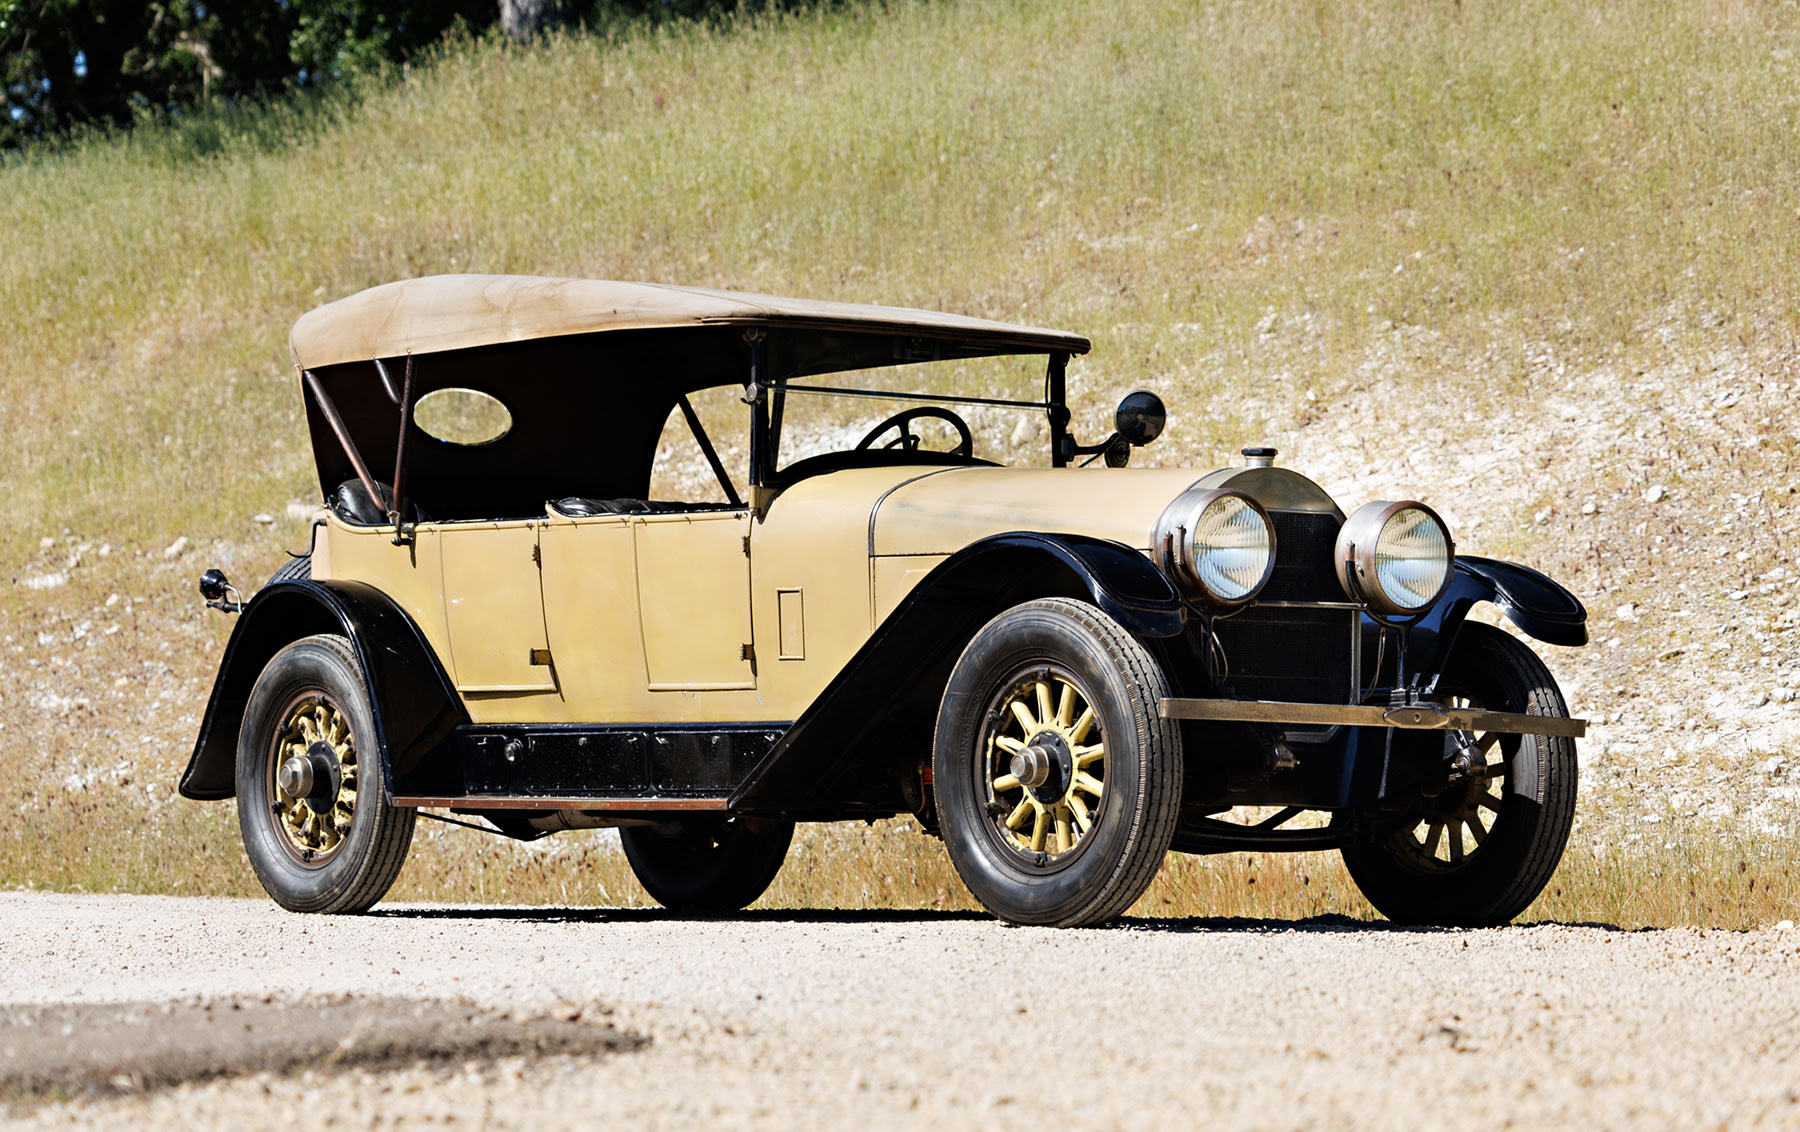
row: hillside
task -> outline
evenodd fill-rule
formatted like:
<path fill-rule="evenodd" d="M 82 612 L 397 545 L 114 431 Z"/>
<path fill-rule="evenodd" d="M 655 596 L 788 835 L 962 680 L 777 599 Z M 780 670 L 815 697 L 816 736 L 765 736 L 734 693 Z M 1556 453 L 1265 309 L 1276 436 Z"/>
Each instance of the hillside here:
<path fill-rule="evenodd" d="M 314 495 L 285 328 L 309 307 L 395 277 L 465 270 L 645 279 L 930 307 L 1082 330 L 1096 349 L 1071 369 L 1079 425 L 1093 432 L 1126 388 L 1159 389 L 1174 420 L 1150 461 L 1215 466 L 1249 443 L 1271 443 L 1346 504 L 1411 494 L 1441 508 L 1465 551 L 1532 562 L 1568 582 L 1591 607 L 1598 641 L 1585 651 L 1545 650 L 1578 711 L 1603 721 L 1585 744 L 1581 852 L 1660 874 L 1657 851 L 1699 861 L 1792 860 L 1796 662 L 1796 408 L 1800 202 L 1796 11 L 1734 4 L 1372 3 L 1056 3 L 916 3 L 607 42 L 572 35 L 535 49 L 471 42 L 358 101 L 87 140 L 0 166 L 0 485 L 11 521 L 0 530 L 0 760 L 11 787 L 0 833 L 0 883 L 247 891 L 228 811 L 172 798 L 228 623 L 199 609 L 191 579 L 214 563 L 247 582 L 274 568 Z M 429 850 L 407 883 L 474 894 L 477 874 L 534 894 L 544 860 L 497 847 L 478 866 Z"/>

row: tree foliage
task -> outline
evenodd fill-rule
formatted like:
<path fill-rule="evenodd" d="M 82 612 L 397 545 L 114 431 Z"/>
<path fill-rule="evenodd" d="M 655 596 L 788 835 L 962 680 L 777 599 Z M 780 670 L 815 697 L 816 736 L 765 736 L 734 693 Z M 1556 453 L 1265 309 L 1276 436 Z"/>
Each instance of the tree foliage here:
<path fill-rule="evenodd" d="M 144 114 L 316 86 L 412 55 L 458 26 L 479 32 L 497 16 L 494 0 L 150 0 L 0 0 L 0 146 L 9 146 L 85 123 L 125 124 Z"/>

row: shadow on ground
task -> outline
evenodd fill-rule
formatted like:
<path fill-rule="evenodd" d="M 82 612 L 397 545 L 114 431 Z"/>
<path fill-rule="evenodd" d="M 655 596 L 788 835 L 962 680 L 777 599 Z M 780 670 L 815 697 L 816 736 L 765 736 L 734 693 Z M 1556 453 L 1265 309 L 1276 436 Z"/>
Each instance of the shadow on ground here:
<path fill-rule="evenodd" d="M 395 919 L 505 921 L 528 923 L 703 923 L 859 925 L 989 923 L 999 928 L 1013 928 L 980 911 L 917 909 L 768 909 L 726 913 L 695 913 L 656 908 L 618 908 L 534 906 L 421 906 L 395 905 L 377 908 L 368 915 Z M 1171 933 L 1237 933 L 1320 932 L 1349 934 L 1428 935 L 1484 930 L 1363 920 L 1336 913 L 1298 919 L 1265 919 L 1241 917 L 1123 917 L 1097 929 Z M 1556 926 L 1617 932 L 1628 930 L 1603 922 L 1537 921 L 1512 927 Z"/>

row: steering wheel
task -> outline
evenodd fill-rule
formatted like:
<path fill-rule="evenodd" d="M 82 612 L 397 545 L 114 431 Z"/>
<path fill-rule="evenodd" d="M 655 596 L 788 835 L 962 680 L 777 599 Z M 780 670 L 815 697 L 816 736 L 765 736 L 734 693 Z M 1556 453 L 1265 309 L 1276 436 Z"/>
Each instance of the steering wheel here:
<path fill-rule="evenodd" d="M 923 418 L 939 419 L 953 427 L 959 435 L 958 444 L 947 455 L 963 458 L 972 458 L 973 446 L 972 432 L 966 422 L 955 412 L 936 406 L 920 406 L 892 415 L 875 426 L 856 446 L 855 451 L 874 449 L 876 439 L 891 429 L 899 433 L 894 439 L 879 447 L 886 449 L 900 448 L 909 453 L 919 451 L 922 438 L 912 432 L 909 426 L 912 421 Z"/>

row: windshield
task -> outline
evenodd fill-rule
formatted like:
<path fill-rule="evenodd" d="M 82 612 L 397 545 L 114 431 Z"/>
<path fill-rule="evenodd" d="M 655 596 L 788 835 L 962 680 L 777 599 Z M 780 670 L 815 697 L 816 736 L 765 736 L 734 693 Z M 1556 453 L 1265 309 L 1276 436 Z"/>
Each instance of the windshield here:
<path fill-rule="evenodd" d="M 772 389 L 770 410 L 778 475 L 785 476 L 803 462 L 835 454 L 863 453 L 858 462 L 906 462 L 905 456 L 928 460 L 933 456 L 1002 464 L 1047 463 L 1044 358 L 1034 355 L 958 360 L 832 374 L 824 377 L 791 381 Z"/>

